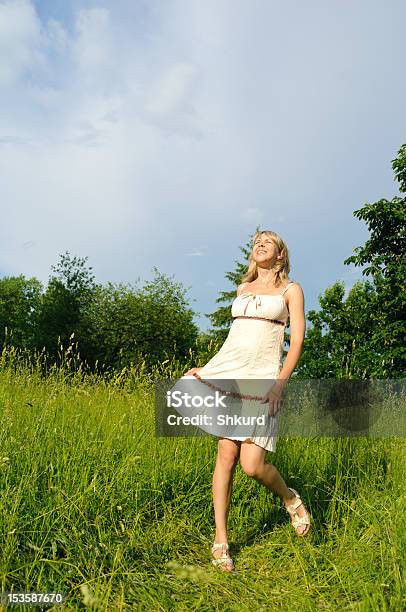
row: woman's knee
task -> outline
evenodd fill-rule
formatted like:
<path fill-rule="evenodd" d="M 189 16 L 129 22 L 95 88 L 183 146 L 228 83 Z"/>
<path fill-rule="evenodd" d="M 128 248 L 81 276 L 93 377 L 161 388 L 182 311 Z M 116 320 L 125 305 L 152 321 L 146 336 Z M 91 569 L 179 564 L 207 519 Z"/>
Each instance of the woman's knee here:
<path fill-rule="evenodd" d="M 241 466 L 244 472 L 250 477 L 256 479 L 260 479 L 263 473 L 266 464 L 261 461 L 253 460 L 241 459 Z M 271 464 L 267 464 L 271 467 L 270 468 L 275 468 Z"/>
<path fill-rule="evenodd" d="M 261 465 L 259 463 L 255 462 L 246 461 L 242 461 L 241 466 L 246 475 L 247 475 L 252 478 L 258 478 L 258 477 L 262 471 Z"/>
<path fill-rule="evenodd" d="M 239 446 L 231 440 L 223 439 L 219 440 L 217 461 L 220 463 L 223 468 L 232 470 L 237 464 L 240 452 Z"/>

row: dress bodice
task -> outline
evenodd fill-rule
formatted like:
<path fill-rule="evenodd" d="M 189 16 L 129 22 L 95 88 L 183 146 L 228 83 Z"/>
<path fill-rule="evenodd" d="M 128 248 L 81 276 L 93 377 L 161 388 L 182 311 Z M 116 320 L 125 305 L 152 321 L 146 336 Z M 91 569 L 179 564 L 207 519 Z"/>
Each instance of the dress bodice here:
<path fill-rule="evenodd" d="M 262 317 L 272 319 L 276 319 L 287 323 L 289 315 L 287 306 L 284 297 L 280 294 L 273 295 L 261 294 L 254 294 L 250 292 L 244 292 L 235 298 L 232 304 L 231 311 L 232 317 L 245 316 L 249 316 Z"/>
<path fill-rule="evenodd" d="M 282 365 L 281 361 L 283 352 L 285 325 L 278 323 L 279 320 L 286 324 L 289 317 L 288 308 L 282 293 L 273 295 L 257 294 L 248 291 L 244 291 L 233 300 L 231 308 L 231 313 L 234 318 L 227 337 L 220 349 L 199 372 L 200 376 L 204 378 L 254 378 L 259 379 L 276 377 Z M 283 291 L 284 294 L 291 282 Z"/>

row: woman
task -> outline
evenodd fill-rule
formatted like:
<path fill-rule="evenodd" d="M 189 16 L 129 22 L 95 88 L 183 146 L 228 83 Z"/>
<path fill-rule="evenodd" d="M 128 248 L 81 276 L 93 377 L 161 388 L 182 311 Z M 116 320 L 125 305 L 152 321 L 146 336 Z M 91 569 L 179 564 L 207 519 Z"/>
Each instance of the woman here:
<path fill-rule="evenodd" d="M 275 380 L 264 396 L 261 403 L 269 403 L 270 427 L 268 435 L 233 438 L 219 437 L 218 452 L 213 478 L 212 489 L 216 531 L 212 548 L 213 564 L 226 571 L 233 570 L 233 562 L 230 556 L 227 535 L 227 523 L 231 494 L 233 473 L 239 458 L 244 472 L 269 488 L 283 500 L 298 536 L 305 536 L 310 530 L 310 517 L 297 491 L 287 486 L 275 466 L 265 461 L 266 451 L 275 451 L 277 436 L 277 427 L 283 389 L 297 364 L 301 354 L 305 330 L 304 297 L 301 286 L 288 278 L 290 267 L 288 249 L 281 237 L 272 231 L 262 231 L 255 234 L 247 272 L 237 290 L 237 295 L 232 305 L 232 315 L 234 319 L 227 338 L 220 350 L 204 367 L 191 369 L 184 376 L 194 376 L 204 384 L 204 379 L 233 377 L 237 379 L 251 378 Z M 283 365 L 281 360 L 283 351 L 285 325 L 290 318 L 290 347 Z"/>

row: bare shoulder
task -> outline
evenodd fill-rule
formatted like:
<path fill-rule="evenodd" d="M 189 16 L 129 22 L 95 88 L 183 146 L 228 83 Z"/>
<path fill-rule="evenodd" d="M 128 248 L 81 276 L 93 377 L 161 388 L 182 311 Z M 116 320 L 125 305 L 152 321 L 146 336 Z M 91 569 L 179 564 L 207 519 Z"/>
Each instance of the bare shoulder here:
<path fill-rule="evenodd" d="M 286 287 L 290 287 L 289 288 L 289 292 L 294 292 L 298 293 L 299 292 L 303 293 L 303 290 L 299 282 L 293 280 L 289 280 L 287 283 Z M 288 291 L 286 292 L 287 294 L 288 292 Z"/>
<path fill-rule="evenodd" d="M 245 282 L 238 285 L 236 293 L 237 293 L 237 296 L 239 296 L 242 290 L 247 284 L 246 282 Z"/>
<path fill-rule="evenodd" d="M 304 303 L 304 292 L 299 282 L 290 280 L 284 294 L 287 303 L 298 303 L 300 304 Z"/>

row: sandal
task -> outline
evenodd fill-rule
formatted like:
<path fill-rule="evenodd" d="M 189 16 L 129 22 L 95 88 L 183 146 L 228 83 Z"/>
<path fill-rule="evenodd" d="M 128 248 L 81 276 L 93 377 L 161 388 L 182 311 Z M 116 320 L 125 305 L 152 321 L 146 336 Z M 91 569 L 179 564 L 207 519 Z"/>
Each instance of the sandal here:
<path fill-rule="evenodd" d="M 310 516 L 307 511 L 301 499 L 299 494 L 294 488 L 288 487 L 290 491 L 291 491 L 295 494 L 297 499 L 291 503 L 285 506 L 286 510 L 290 514 L 292 519 L 291 522 L 296 531 L 296 534 L 300 537 L 306 536 L 309 531 L 311 523 Z M 296 511 L 296 509 L 301 505 L 303 505 L 304 511 L 304 516 L 300 517 Z M 301 525 L 306 525 L 306 529 L 301 533 L 296 530 Z"/>
<path fill-rule="evenodd" d="M 226 543 L 214 543 L 211 550 L 213 555 L 214 551 L 219 550 L 217 549 L 222 549 L 222 555 L 216 558 L 212 558 L 212 564 L 216 566 L 220 566 L 223 571 L 233 571 L 234 567 L 233 561 L 229 554 L 229 545 Z"/>

